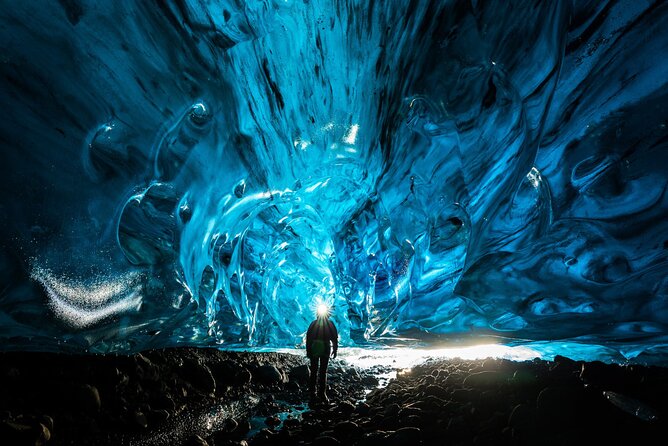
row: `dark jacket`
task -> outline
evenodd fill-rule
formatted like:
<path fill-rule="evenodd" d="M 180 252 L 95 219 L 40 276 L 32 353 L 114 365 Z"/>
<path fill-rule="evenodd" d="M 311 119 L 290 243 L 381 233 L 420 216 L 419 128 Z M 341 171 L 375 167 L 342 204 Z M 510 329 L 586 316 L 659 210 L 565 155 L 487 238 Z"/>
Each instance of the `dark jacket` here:
<path fill-rule="evenodd" d="M 330 343 L 335 355 L 338 349 L 338 333 L 334 324 L 329 318 L 319 317 L 311 323 L 308 329 L 306 337 L 306 349 L 307 357 L 311 358 L 316 357 L 328 357 L 330 354 Z"/>

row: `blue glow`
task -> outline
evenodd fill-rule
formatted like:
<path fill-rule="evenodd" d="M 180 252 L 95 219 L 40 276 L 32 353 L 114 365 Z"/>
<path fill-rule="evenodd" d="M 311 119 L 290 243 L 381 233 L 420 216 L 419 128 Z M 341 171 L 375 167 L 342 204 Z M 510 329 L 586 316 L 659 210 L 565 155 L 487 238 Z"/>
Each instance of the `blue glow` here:
<path fill-rule="evenodd" d="M 2 146 L 0 338 L 5 348 L 83 351 L 128 351 L 179 344 L 261 349 L 298 347 L 319 303 L 327 303 L 345 346 L 440 345 L 447 340 L 493 336 L 509 345 L 528 343 L 546 356 L 579 344 L 581 356 L 664 363 L 668 318 L 667 84 L 668 4 L 639 1 L 561 2 L 394 1 L 195 1 L 153 4 L 77 0 L 33 5 L 16 1 L 0 12 L 2 52 L 0 96 L 6 113 L 0 124 Z"/>

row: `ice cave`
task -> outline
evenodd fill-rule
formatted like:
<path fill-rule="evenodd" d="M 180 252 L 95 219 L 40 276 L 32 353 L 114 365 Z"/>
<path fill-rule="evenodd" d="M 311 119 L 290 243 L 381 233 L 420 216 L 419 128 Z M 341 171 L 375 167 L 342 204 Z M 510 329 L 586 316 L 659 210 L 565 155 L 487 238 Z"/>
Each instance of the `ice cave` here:
<path fill-rule="evenodd" d="M 661 1 L 578 0 L 574 1 L 181 0 L 157 2 L 59 0 L 34 2 L 4 1 L 0 11 L 1 177 L 0 349 L 87 353 L 131 352 L 178 345 L 261 350 L 299 347 L 316 305 L 330 305 L 344 346 L 377 349 L 393 346 L 424 348 L 480 339 L 506 345 L 529 345 L 549 356 L 571 349 L 586 358 L 668 365 L 668 149 L 668 4 Z"/>
<path fill-rule="evenodd" d="M 0 0 L 0 352 L 0 443 L 15 446 L 546 446 L 655 444 L 668 433 L 668 1 L 655 0 Z"/>

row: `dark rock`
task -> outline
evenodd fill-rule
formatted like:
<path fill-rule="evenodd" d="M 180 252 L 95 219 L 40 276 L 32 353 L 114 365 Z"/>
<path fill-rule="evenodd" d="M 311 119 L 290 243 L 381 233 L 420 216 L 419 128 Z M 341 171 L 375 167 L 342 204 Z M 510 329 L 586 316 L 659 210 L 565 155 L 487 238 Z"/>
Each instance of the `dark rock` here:
<path fill-rule="evenodd" d="M 464 416 L 459 416 L 453 417 L 448 420 L 447 429 L 449 433 L 457 437 L 465 436 L 468 431 L 469 425 Z"/>
<path fill-rule="evenodd" d="M 281 424 L 281 420 L 277 417 L 275 416 L 271 416 L 273 417 L 267 417 L 264 421 L 265 425 L 266 425 L 271 428 L 273 428 Z"/>
<path fill-rule="evenodd" d="M 43 415 L 39 418 L 39 422 L 45 426 L 51 432 L 53 431 L 54 427 L 54 422 L 53 418 L 47 415 Z"/>
<path fill-rule="evenodd" d="M 578 420 L 579 416 L 582 415 L 584 395 L 583 389 L 572 386 L 556 386 L 554 387 L 546 387 L 539 393 L 536 403 L 538 414 L 543 421 L 555 427 L 560 423 L 570 423 Z"/>
<path fill-rule="evenodd" d="M 485 371 L 474 373 L 465 378 L 463 384 L 465 387 L 474 388 L 487 388 L 500 386 L 508 382 L 508 374 L 503 372 L 487 370 Z"/>
<path fill-rule="evenodd" d="M 145 429 L 148 427 L 148 421 L 146 416 L 143 412 L 139 411 L 135 411 L 132 415 L 131 419 L 134 425 L 135 426 L 140 428 Z"/>
<path fill-rule="evenodd" d="M 319 436 L 312 442 L 313 446 L 336 446 L 341 444 L 341 442 L 335 438 L 330 436 Z"/>
<path fill-rule="evenodd" d="M 176 406 L 174 401 L 170 395 L 162 394 L 157 394 L 152 400 L 152 406 L 158 409 L 163 409 L 169 412 L 173 411 Z"/>
<path fill-rule="evenodd" d="M 159 424 L 165 422 L 170 416 L 169 412 L 163 409 L 153 410 L 149 411 L 147 416 L 148 420 L 151 424 Z"/>
<path fill-rule="evenodd" d="M 254 373 L 254 377 L 259 383 L 267 385 L 273 385 L 280 384 L 284 382 L 284 378 L 281 372 L 277 368 L 276 366 L 270 364 L 266 364 L 257 368 Z"/>
<path fill-rule="evenodd" d="M 250 371 L 244 367 L 240 368 L 235 375 L 235 382 L 241 385 L 246 385 L 250 383 L 252 379 L 252 375 Z"/>
<path fill-rule="evenodd" d="M 345 415 L 348 415 L 354 412 L 356 409 L 355 405 L 352 403 L 346 400 L 342 401 L 338 404 L 338 408 L 339 412 Z"/>
<path fill-rule="evenodd" d="M 40 446 L 47 443 L 51 438 L 51 432 L 43 423 L 38 423 L 35 429 L 37 437 L 34 444 L 37 446 Z"/>
<path fill-rule="evenodd" d="M 290 370 L 289 375 L 289 380 L 296 382 L 307 382 L 309 378 L 310 374 L 310 370 L 308 365 L 299 365 L 301 366 L 294 367 Z"/>
<path fill-rule="evenodd" d="M 356 413 L 362 416 L 366 416 L 369 415 L 370 411 L 370 406 L 366 403 L 364 402 L 360 402 L 355 409 L 355 413 Z"/>
<path fill-rule="evenodd" d="M 359 381 L 361 380 L 361 376 L 359 372 L 356 368 L 352 367 L 348 369 L 347 370 L 347 378 L 348 378 L 354 381 Z"/>
<path fill-rule="evenodd" d="M 209 446 L 208 442 L 203 438 L 196 434 L 194 434 L 188 438 L 184 443 L 184 446 Z"/>
<path fill-rule="evenodd" d="M 224 422 L 222 429 L 215 432 L 212 434 L 213 442 L 216 446 L 219 446 L 233 443 L 232 437 L 234 437 L 233 433 L 237 428 L 238 424 L 234 419 L 229 419 Z"/>
<path fill-rule="evenodd" d="M 537 382 L 537 378 L 535 372 L 530 370 L 524 369 L 517 369 L 513 374 L 511 379 L 509 383 L 516 386 L 526 386 L 535 384 Z"/>
<path fill-rule="evenodd" d="M 467 402 L 477 400 L 478 392 L 472 389 L 463 389 L 455 389 L 452 393 L 452 399 L 456 401 L 463 402 Z"/>
<path fill-rule="evenodd" d="M 567 364 L 572 367 L 575 368 L 577 364 L 576 361 L 573 360 L 569 358 L 565 357 L 561 355 L 555 355 L 554 360 L 552 360 L 556 363 L 562 363 Z"/>
<path fill-rule="evenodd" d="M 1 423 L 0 424 L 0 439 L 2 439 L 3 444 L 14 445 L 30 445 L 41 446 L 47 443 L 51 437 L 51 433 L 47 427 L 40 423 L 34 426 L 33 426 L 19 422 L 6 421 Z"/>
<path fill-rule="evenodd" d="M 218 387 L 222 387 L 226 385 L 229 385 L 237 383 L 236 376 L 239 370 L 239 365 L 234 364 L 230 361 L 221 361 L 209 365 L 210 370 L 215 378 Z"/>
<path fill-rule="evenodd" d="M 379 383 L 378 379 L 374 376 L 370 374 L 367 374 L 362 378 L 361 383 L 366 386 L 377 386 Z"/>
<path fill-rule="evenodd" d="M 78 407 L 83 411 L 87 413 L 92 412 L 98 413 L 101 408 L 101 401 L 98 389 L 90 385 L 87 384 L 76 387 L 75 393 L 75 401 Z"/>
<path fill-rule="evenodd" d="M 301 421 L 299 419 L 295 418 L 289 418 L 285 420 L 284 419 L 283 426 L 288 429 L 293 429 L 298 427 L 301 425 Z"/>
<path fill-rule="evenodd" d="M 397 416 L 400 410 L 400 406 L 396 403 L 393 403 L 387 406 L 386 406 L 383 412 L 385 416 Z"/>
<path fill-rule="evenodd" d="M 233 434 L 238 435 L 244 435 L 248 433 L 251 429 L 251 425 L 249 421 L 250 420 L 244 419 L 240 420 L 237 420 L 237 425 L 233 432 Z"/>
<path fill-rule="evenodd" d="M 422 433 L 420 429 L 415 427 L 403 427 L 390 434 L 386 438 L 386 446 L 395 446 L 416 445 L 422 443 Z"/>
<path fill-rule="evenodd" d="M 251 444 L 256 445 L 274 444 L 275 437 L 278 436 L 270 430 L 265 428 L 260 430 L 253 438 L 251 441 Z"/>
<path fill-rule="evenodd" d="M 413 415 L 417 416 L 421 416 L 422 415 L 422 411 L 420 408 L 412 406 L 408 406 L 403 408 L 399 411 L 399 418 L 404 418 Z"/>
<path fill-rule="evenodd" d="M 209 368 L 205 365 L 194 359 L 189 359 L 184 362 L 182 369 L 182 375 L 187 380 L 196 388 L 207 394 L 211 394 L 215 393 L 216 387 L 216 382 Z"/>
<path fill-rule="evenodd" d="M 235 432 L 238 428 L 239 423 L 236 420 L 232 419 L 228 419 L 224 422 L 222 431 L 228 433 Z"/>
<path fill-rule="evenodd" d="M 525 430 L 532 429 L 535 425 L 535 409 L 526 404 L 517 404 L 513 409 L 509 417 L 508 421 L 508 425 L 514 429 Z"/>
<path fill-rule="evenodd" d="M 400 423 L 402 426 L 409 427 L 423 427 L 424 423 L 422 417 L 415 415 L 411 415 L 404 417 L 400 418 Z"/>
<path fill-rule="evenodd" d="M 336 438 L 341 440 L 350 437 L 351 435 L 359 430 L 359 426 L 355 422 L 349 421 L 343 421 L 336 424 L 333 429 Z"/>
<path fill-rule="evenodd" d="M 386 431 L 376 430 L 365 434 L 364 433 L 361 443 L 366 446 L 386 446 L 386 438 L 388 434 Z"/>
<path fill-rule="evenodd" d="M 424 391 L 427 395 L 430 395 L 442 398 L 445 398 L 449 396 L 449 392 L 446 388 L 436 384 L 429 384 L 431 385 L 427 385 Z"/>

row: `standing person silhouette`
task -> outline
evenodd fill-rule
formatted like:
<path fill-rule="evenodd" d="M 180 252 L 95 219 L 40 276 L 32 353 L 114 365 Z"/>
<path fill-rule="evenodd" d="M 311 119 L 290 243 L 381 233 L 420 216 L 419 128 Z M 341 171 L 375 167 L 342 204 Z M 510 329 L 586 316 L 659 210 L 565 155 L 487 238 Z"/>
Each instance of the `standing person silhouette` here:
<path fill-rule="evenodd" d="M 312 401 L 319 400 L 324 403 L 329 402 L 326 392 L 327 369 L 330 353 L 332 358 L 336 358 L 338 347 L 338 333 L 336 327 L 329 317 L 329 307 L 325 304 L 319 304 L 317 310 L 317 318 L 309 326 L 306 337 L 306 354 L 310 361 L 310 378 L 309 385 L 310 397 Z M 317 382 L 317 393 L 316 390 L 316 380 Z"/>

